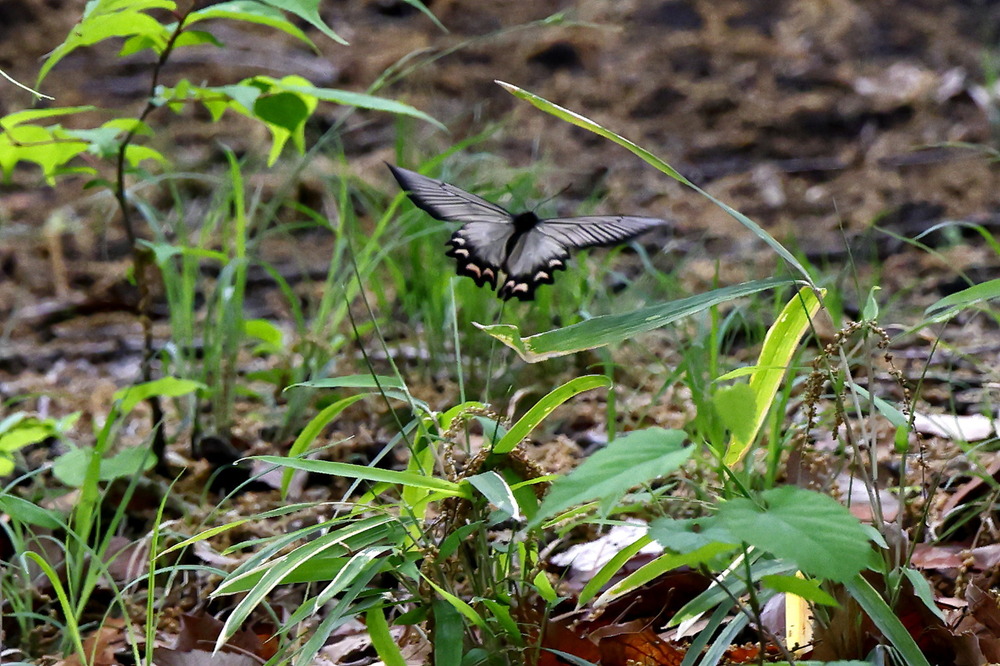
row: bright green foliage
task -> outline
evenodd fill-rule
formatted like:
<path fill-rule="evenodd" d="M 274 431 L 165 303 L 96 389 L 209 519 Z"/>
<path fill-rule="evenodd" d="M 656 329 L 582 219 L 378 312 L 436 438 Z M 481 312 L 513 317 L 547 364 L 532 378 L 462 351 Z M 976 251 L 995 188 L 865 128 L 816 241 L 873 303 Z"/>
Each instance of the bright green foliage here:
<path fill-rule="evenodd" d="M 22 448 L 45 440 L 49 438 L 62 438 L 73 426 L 80 416 L 79 412 L 73 413 L 60 419 L 46 418 L 39 418 L 24 412 L 15 412 L 0 420 L 0 476 L 9 475 L 14 469 L 13 453 Z"/>
<path fill-rule="evenodd" d="M 751 445 L 773 403 L 781 382 L 798 350 L 801 339 L 812 325 L 812 318 L 820 308 L 821 303 L 812 289 L 804 287 L 789 301 L 767 333 L 757 364 L 751 375 L 749 387 L 753 394 L 754 415 L 747 426 L 732 430 L 732 442 L 725 456 L 725 464 L 732 465 L 742 459 Z"/>
<path fill-rule="evenodd" d="M 693 449 L 684 447 L 685 434 L 681 431 L 652 428 L 634 432 L 619 438 L 590 456 L 567 476 L 556 479 L 531 524 L 537 527 L 543 519 L 553 516 L 569 507 L 599 498 L 607 510 L 628 490 L 642 484 L 664 477 L 679 468 L 693 453 Z"/>
<path fill-rule="evenodd" d="M 867 567 L 871 550 L 865 530 L 849 510 L 831 497 L 792 486 L 783 486 L 765 491 L 756 499 L 738 498 L 723 502 L 719 509 L 718 517 L 722 525 L 733 535 L 757 548 L 794 563 L 804 573 L 836 581 L 845 581 Z"/>

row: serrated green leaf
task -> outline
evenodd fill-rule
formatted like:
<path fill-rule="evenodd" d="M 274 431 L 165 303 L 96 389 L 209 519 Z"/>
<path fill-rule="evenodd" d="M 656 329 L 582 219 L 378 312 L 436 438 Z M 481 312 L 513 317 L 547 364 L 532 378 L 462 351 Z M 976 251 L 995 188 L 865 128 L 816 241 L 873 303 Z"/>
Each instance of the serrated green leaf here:
<path fill-rule="evenodd" d="M 843 506 L 828 496 L 791 486 L 784 486 L 762 492 L 758 503 L 744 498 L 728 500 L 720 506 L 717 516 L 721 524 L 737 538 L 787 561 L 794 562 L 800 570 L 810 575 L 834 581 L 846 581 L 866 567 L 871 549 L 866 532 L 857 519 Z"/>
<path fill-rule="evenodd" d="M 650 523 L 648 535 L 666 549 L 682 554 L 692 552 L 712 543 L 720 543 L 732 545 L 737 545 L 740 540 L 732 535 L 713 515 L 690 519 L 658 518 Z"/>

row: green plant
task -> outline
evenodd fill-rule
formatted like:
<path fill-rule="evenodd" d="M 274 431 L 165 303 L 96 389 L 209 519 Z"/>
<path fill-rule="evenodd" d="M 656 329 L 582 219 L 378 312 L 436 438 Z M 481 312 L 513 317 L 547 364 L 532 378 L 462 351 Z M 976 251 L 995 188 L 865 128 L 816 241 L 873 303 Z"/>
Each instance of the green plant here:
<path fill-rule="evenodd" d="M 162 69 L 177 50 L 204 44 L 225 48 L 206 21 L 225 20 L 257 24 L 281 31 L 315 49 L 315 45 L 286 15 L 297 17 L 337 42 L 345 42 L 322 22 L 314 4 L 305 3 L 226 2 L 205 7 L 194 4 L 183 8 L 171 0 L 98 0 L 88 4 L 78 25 L 48 56 L 40 69 L 38 85 L 61 60 L 77 49 L 115 38 L 124 39 L 120 56 L 150 51 L 154 59 L 149 68 L 149 95 L 142 110 L 133 117 L 113 111 L 115 118 L 96 127 L 78 129 L 42 124 L 55 118 L 70 118 L 96 109 L 90 106 L 19 111 L 0 118 L 0 170 L 8 179 L 17 163 L 37 163 L 49 184 L 68 174 L 85 176 L 114 193 L 121 214 L 123 229 L 132 249 L 133 275 L 139 290 L 139 307 L 144 333 L 143 381 L 153 380 L 151 359 L 156 355 L 149 315 L 151 300 L 148 269 L 153 261 L 135 219 L 137 211 L 153 229 L 161 218 L 128 180 L 151 182 L 150 161 L 167 170 L 171 160 L 147 141 L 153 134 L 148 121 L 161 108 L 181 114 L 201 104 L 216 122 L 229 110 L 265 125 L 272 139 L 268 162 L 273 164 L 289 142 L 301 152 L 305 150 L 305 126 L 321 101 L 412 116 L 441 127 L 437 121 L 407 105 L 366 94 L 318 87 L 299 75 L 280 78 L 252 76 L 234 84 L 205 87 L 180 78 L 172 87 L 161 84 Z M 230 158 L 230 199 L 235 211 L 233 226 L 223 225 L 220 239 L 203 238 L 199 249 L 182 244 L 172 249 L 163 246 L 167 236 L 186 236 L 182 214 L 168 233 L 163 233 L 154 247 L 160 268 L 172 282 L 168 287 L 176 327 L 175 357 L 180 372 L 193 369 L 185 355 L 193 353 L 193 306 L 198 265 L 205 259 L 222 262 L 220 292 L 209 300 L 217 307 L 208 329 L 210 359 L 199 379 L 207 377 L 216 420 L 209 429 L 227 431 L 235 392 L 235 361 L 243 340 L 243 306 L 252 230 L 263 228 L 270 220 L 251 220 L 245 201 L 241 175 L 234 159 Z M 166 471 L 163 460 L 167 437 L 160 427 L 164 411 L 155 396 L 150 400 L 154 427 L 153 453 L 161 471 Z M 104 168 L 79 160 L 84 152 L 102 159 Z M 173 257 L 183 257 L 177 271 L 166 265 Z M 210 247 L 219 242 L 227 249 L 219 253 Z"/>
<path fill-rule="evenodd" d="M 530 628 L 536 612 L 531 610 L 537 596 L 555 601 L 540 569 L 536 539 L 497 539 L 495 533 L 504 522 L 531 519 L 538 507 L 532 486 L 542 481 L 534 467 L 516 452 L 516 446 L 558 406 L 580 392 L 609 385 L 605 377 L 578 377 L 548 394 L 509 429 L 501 425 L 495 416 L 479 403 L 464 403 L 439 414 L 413 398 L 397 378 L 365 376 L 310 382 L 310 388 L 366 387 L 410 405 L 414 420 L 402 427 L 398 440 L 407 443 L 412 456 L 405 472 L 334 462 L 267 456 L 261 460 L 295 470 L 343 476 L 363 485 L 364 493 L 347 511 L 313 527 L 269 541 L 253 557 L 228 576 L 214 595 L 247 592 L 227 621 L 220 643 L 234 632 L 277 584 L 308 581 L 326 585 L 283 625 L 297 664 L 309 661 L 332 630 L 348 617 L 364 613 L 375 627 L 376 648 L 385 661 L 402 658 L 395 643 L 379 639 L 386 613 L 405 623 L 429 619 L 435 657 L 451 664 L 467 652 L 488 663 L 506 663 L 503 658 L 531 648 Z M 335 596 L 340 594 L 334 611 L 301 637 L 291 635 L 292 629 Z M 469 421 L 478 421 L 492 446 L 476 452 L 465 447 L 463 432 Z M 403 593 L 370 586 L 379 574 L 393 577 Z M 311 439 L 343 407 L 318 415 L 316 425 L 306 428 Z M 313 533 L 316 537 L 289 551 L 286 547 Z M 297 442 L 296 452 L 304 452 L 312 439 Z M 456 460 L 466 458 L 463 469 Z"/>

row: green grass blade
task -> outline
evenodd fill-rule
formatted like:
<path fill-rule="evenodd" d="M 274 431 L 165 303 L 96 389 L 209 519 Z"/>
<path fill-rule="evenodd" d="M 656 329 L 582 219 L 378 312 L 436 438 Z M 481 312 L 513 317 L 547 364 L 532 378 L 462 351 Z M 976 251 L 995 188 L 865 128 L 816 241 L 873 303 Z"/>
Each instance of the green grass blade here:
<path fill-rule="evenodd" d="M 541 110 L 577 126 L 595 133 L 625 148 L 662 172 L 694 190 L 706 198 L 742 224 L 767 244 L 786 262 L 800 273 L 810 285 L 815 286 L 812 277 L 804 266 L 783 246 L 767 232 L 751 219 L 710 195 L 690 181 L 668 164 L 645 149 L 581 115 L 557 105 L 518 87 L 501 81 L 496 81 L 502 88 L 516 97 L 527 101 Z"/>
<path fill-rule="evenodd" d="M 875 589 L 860 573 L 844 582 L 846 589 L 868 615 L 876 626 L 890 642 L 900 653 L 905 663 L 911 666 L 930 666 L 928 661 L 909 632 L 893 611 Z"/>
<path fill-rule="evenodd" d="M 392 636 L 382 607 L 377 606 L 368 610 L 365 617 L 367 630 L 377 654 L 386 666 L 406 666 L 406 661 Z"/>
<path fill-rule="evenodd" d="M 288 452 L 289 457 L 298 457 L 305 453 L 326 426 L 339 416 L 349 406 L 363 398 L 367 394 L 358 394 L 340 400 L 326 407 L 305 426 L 293 443 Z M 282 499 L 286 499 L 294 470 L 289 468 L 283 471 L 280 490 Z"/>
<path fill-rule="evenodd" d="M 272 464 L 320 474 L 326 474 L 356 479 L 418 487 L 441 492 L 448 495 L 468 498 L 471 494 L 458 484 L 449 481 L 410 472 L 403 472 L 346 463 L 327 461 L 300 459 L 291 459 L 275 456 L 257 456 L 253 458 Z"/>
<path fill-rule="evenodd" d="M 589 375 L 573 379 L 552 391 L 542 398 L 520 419 L 510 429 L 500 440 L 493 449 L 494 454 L 506 454 L 513 450 L 540 423 L 555 409 L 572 397 L 582 392 L 601 387 L 612 387 L 612 381 L 604 375 Z"/>
<path fill-rule="evenodd" d="M 949 319 L 962 310 L 988 300 L 1000 299 L 1000 279 L 994 279 L 967 288 L 940 299 L 925 309 L 925 316 L 932 317 L 938 321 Z"/>
<path fill-rule="evenodd" d="M 516 351 L 523 360 L 532 363 L 628 340 L 640 333 L 656 329 L 726 301 L 751 295 L 765 290 L 797 283 L 794 279 L 770 278 L 717 289 L 690 297 L 644 308 L 630 313 L 595 317 L 573 325 L 522 338 L 517 327 L 509 324 L 489 325 L 474 324 L 479 328 Z"/>

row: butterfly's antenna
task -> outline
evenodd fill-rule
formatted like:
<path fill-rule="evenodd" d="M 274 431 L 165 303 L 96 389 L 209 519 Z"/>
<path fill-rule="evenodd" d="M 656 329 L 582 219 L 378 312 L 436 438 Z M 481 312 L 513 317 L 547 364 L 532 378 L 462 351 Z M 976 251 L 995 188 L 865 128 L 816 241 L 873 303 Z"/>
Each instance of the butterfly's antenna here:
<path fill-rule="evenodd" d="M 568 184 L 561 190 L 555 194 L 542 200 L 535 205 L 532 211 L 537 214 L 537 210 L 543 205 L 561 196 L 567 192 L 572 186 Z"/>

